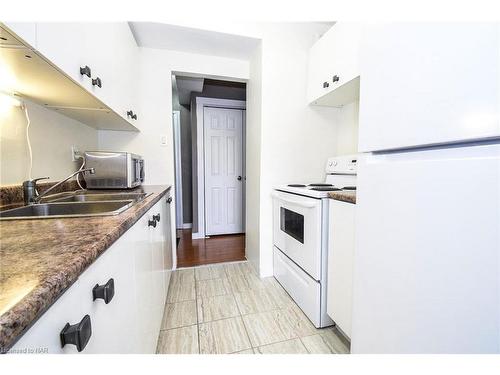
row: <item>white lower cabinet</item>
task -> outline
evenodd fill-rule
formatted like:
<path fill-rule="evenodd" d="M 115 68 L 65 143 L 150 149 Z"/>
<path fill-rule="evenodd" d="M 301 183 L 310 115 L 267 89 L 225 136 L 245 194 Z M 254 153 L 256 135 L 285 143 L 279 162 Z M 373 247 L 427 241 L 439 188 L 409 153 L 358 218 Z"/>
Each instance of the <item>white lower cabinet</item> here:
<path fill-rule="evenodd" d="M 170 221 L 170 208 L 167 195 L 160 200 L 90 266 L 70 288 L 59 298 L 12 348 L 11 353 L 39 350 L 55 353 L 78 353 L 76 345 L 67 344 L 62 348 L 60 334 L 67 323 L 71 325 L 79 323 L 87 314 L 90 318 L 91 336 L 81 353 L 154 353 L 160 328 L 172 264 L 164 261 L 171 256 L 172 247 L 170 242 L 164 242 L 170 238 L 170 229 L 167 225 Z M 152 216 L 160 214 L 160 221 L 155 220 Z M 80 327 L 83 336 L 86 327 Z M 98 298 L 94 300 L 94 287 Z M 107 297 L 108 303 L 103 299 Z"/>
<path fill-rule="evenodd" d="M 347 337 L 351 338 L 352 314 L 353 263 L 355 243 L 355 204 L 329 199 L 329 234 L 328 263 L 328 278 L 327 313 Z"/>

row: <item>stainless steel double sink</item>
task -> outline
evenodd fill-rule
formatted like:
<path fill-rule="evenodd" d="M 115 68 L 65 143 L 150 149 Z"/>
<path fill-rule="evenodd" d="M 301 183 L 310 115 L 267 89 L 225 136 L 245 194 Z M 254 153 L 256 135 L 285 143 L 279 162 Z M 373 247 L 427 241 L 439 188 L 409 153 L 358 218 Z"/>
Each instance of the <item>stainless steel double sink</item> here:
<path fill-rule="evenodd" d="M 81 190 L 70 193 L 61 193 L 43 198 L 41 203 L 7 210 L 0 212 L 0 220 L 29 219 L 52 218 L 81 217 L 87 217 L 116 215 L 126 210 L 149 195 L 146 193 L 112 193 L 106 192 L 100 193 L 92 191 Z"/>

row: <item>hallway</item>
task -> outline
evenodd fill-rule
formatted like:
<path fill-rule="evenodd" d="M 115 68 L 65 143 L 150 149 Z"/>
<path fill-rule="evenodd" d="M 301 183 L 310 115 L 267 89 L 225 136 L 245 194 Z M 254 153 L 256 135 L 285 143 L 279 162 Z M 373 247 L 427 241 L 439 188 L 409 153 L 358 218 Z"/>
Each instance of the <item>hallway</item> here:
<path fill-rule="evenodd" d="M 186 230 L 178 230 L 178 236 L 180 233 L 180 240 L 177 249 L 177 267 L 180 268 L 225 262 L 241 261 L 245 260 L 245 234 L 240 234 L 213 236 L 210 238 L 193 240 L 191 237 L 192 234 L 190 229 Z"/>

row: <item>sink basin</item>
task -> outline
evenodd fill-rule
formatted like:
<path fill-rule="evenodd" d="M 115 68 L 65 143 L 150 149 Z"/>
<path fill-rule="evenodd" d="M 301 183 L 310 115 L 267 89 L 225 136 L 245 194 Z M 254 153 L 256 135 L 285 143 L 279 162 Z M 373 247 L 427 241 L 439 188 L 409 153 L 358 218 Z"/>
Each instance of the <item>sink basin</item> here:
<path fill-rule="evenodd" d="M 46 201 L 50 203 L 51 202 L 93 202 L 110 201 L 133 200 L 135 203 L 145 198 L 149 194 L 145 193 L 103 193 L 101 194 L 77 194 L 58 198 L 54 198 L 50 199 L 47 197 Z"/>
<path fill-rule="evenodd" d="M 124 211 L 133 205 L 136 201 L 130 200 L 105 201 L 83 202 L 71 202 L 49 203 L 38 204 L 7 210 L 0 212 L 0 220 L 17 219 L 29 219 L 52 218 L 75 217 L 116 215 Z"/>

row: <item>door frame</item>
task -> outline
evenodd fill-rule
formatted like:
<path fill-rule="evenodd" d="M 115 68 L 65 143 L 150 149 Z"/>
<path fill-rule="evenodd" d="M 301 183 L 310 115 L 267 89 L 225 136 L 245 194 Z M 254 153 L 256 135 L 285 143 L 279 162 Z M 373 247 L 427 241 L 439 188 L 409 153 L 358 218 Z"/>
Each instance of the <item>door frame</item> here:
<path fill-rule="evenodd" d="M 180 114 L 180 110 L 173 110 L 172 113 L 172 119 L 174 138 L 174 148 L 175 182 L 176 213 L 176 229 L 180 229 L 183 228 L 183 205 L 182 198 L 183 200 L 182 191 L 182 168 L 181 137 Z"/>
<path fill-rule="evenodd" d="M 204 156 L 204 107 L 211 107 L 233 109 L 240 109 L 244 111 L 243 114 L 245 118 L 246 114 L 246 101 L 238 100 L 214 98 L 202 97 L 196 97 L 196 118 L 197 166 L 197 192 L 198 210 L 197 215 L 198 227 L 198 232 L 192 234 L 193 239 L 205 238 L 206 234 L 205 225 L 205 179 Z M 243 119 L 243 143 L 245 143 L 245 139 L 246 130 L 245 126 L 246 122 L 244 117 Z M 242 149 L 243 165 L 245 167 L 245 160 L 246 156 L 243 152 L 244 148 Z M 245 195 L 244 196 L 243 206 L 246 206 Z M 245 175 L 245 169 L 242 174 Z"/>

